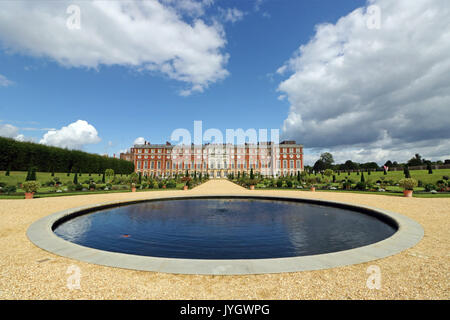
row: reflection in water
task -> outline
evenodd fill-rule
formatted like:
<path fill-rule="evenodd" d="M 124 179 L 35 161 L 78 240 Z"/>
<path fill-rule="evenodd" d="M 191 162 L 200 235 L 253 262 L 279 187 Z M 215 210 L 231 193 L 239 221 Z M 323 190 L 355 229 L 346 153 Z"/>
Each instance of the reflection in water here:
<path fill-rule="evenodd" d="M 158 201 L 129 205 L 100 211 L 75 218 L 64 223 L 56 228 L 55 233 L 65 239 L 89 247 L 105 250 L 141 255 L 178 258 L 209 259 L 237 259 L 289 257 L 324 253 L 344 250 L 366 245 L 386 238 L 394 233 L 395 229 L 373 217 L 356 212 L 324 206 L 284 201 L 241 199 L 190 199 L 184 200 Z"/>

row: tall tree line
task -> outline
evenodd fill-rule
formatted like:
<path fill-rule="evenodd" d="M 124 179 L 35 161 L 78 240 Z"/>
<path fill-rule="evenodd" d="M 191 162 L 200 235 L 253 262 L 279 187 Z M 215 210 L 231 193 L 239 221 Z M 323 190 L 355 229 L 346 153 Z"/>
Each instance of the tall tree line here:
<path fill-rule="evenodd" d="M 34 167 L 41 172 L 72 172 L 95 173 L 101 173 L 108 169 L 113 169 L 115 173 L 124 174 L 128 174 L 134 171 L 134 164 L 131 162 L 114 158 L 110 158 L 77 150 L 71 150 L 29 142 L 22 142 L 8 138 L 0 137 L 0 170 L 23 171 L 27 171 L 30 167 Z"/>

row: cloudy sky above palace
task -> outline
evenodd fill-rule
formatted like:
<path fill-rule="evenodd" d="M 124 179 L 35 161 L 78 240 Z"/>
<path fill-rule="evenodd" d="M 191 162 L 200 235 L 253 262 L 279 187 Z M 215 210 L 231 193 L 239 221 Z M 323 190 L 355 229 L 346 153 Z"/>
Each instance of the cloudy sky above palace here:
<path fill-rule="evenodd" d="M 193 120 L 202 120 L 204 127 L 220 129 L 279 128 L 281 137 L 295 140 L 306 147 L 306 163 L 313 163 L 321 152 L 330 151 L 339 163 L 349 159 L 357 162 L 394 160 L 405 161 L 417 153 L 434 160 L 450 158 L 450 3 L 446 0 L 418 0 L 320 1 L 268 0 L 242 1 L 226 0 L 62 1 L 0 1 L 0 98 L 0 135 L 21 140 L 111 154 L 128 148 L 137 138 L 163 144 L 177 127 L 192 130 Z M 71 28 L 66 24 L 73 13 L 68 7 L 75 4 L 80 10 L 80 28 Z"/>

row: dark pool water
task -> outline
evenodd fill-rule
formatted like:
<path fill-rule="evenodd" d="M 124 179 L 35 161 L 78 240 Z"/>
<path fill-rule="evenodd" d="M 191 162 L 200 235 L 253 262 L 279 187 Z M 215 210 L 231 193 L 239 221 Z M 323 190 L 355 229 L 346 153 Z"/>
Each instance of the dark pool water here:
<path fill-rule="evenodd" d="M 250 259 L 291 257 L 334 252 L 367 245 L 384 239 L 396 232 L 395 228 L 372 216 L 349 210 L 300 202 L 244 199 L 190 199 L 185 200 L 155 201 L 129 205 L 102 210 L 76 217 L 57 226 L 54 232 L 59 236 L 69 241 L 88 247 L 104 250 L 138 255 L 175 258 L 208 259 Z"/>

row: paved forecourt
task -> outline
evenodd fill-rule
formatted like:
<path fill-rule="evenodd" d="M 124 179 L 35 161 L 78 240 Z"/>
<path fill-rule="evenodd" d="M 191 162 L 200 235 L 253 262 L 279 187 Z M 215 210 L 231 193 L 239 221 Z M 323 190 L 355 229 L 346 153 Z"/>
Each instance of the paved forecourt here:
<path fill-rule="evenodd" d="M 415 245 L 423 236 L 423 230 L 420 224 L 409 218 L 395 213 L 366 206 L 358 206 L 328 201 L 294 198 L 294 201 L 304 201 L 327 206 L 359 210 L 363 214 L 369 214 L 387 220 L 398 228 L 397 232 L 387 239 L 368 245 L 348 250 L 323 254 L 284 258 L 250 259 L 184 259 L 153 257 L 127 254 L 100 250 L 86 247 L 67 241 L 55 235 L 52 228 L 59 220 L 69 218 L 78 214 L 110 207 L 123 203 L 123 201 L 115 201 L 87 206 L 61 211 L 37 221 L 27 231 L 28 238 L 35 244 L 45 250 L 65 257 L 105 266 L 148 271 L 188 274 L 234 275 L 249 274 L 292 272 L 324 269 L 371 261 L 398 253 Z M 180 195 L 163 197 L 166 199 L 178 199 L 211 197 L 242 198 L 284 200 L 293 201 L 293 197 L 279 196 L 275 197 L 247 191 L 243 188 L 225 180 L 219 181 L 212 180 L 193 190 Z M 150 200 L 145 199 L 141 200 L 134 200 L 130 203 Z M 155 200 L 160 199 L 154 196 Z"/>
<path fill-rule="evenodd" d="M 322 299 L 348 298 L 357 299 L 406 299 L 449 298 L 449 228 L 450 198 L 433 199 L 392 197 L 388 196 L 332 192 L 315 192 L 291 190 L 260 190 L 250 191 L 225 180 L 212 180 L 194 189 L 187 191 L 156 191 L 72 196 L 23 200 L 0 200 L 0 271 L 0 299 L 146 299 Z M 36 221 L 61 211 L 108 202 L 139 200 L 167 197 L 214 195 L 218 194 L 305 198 L 340 202 L 371 207 L 398 213 L 419 223 L 424 228 L 424 238 L 414 246 L 393 255 L 366 262 L 310 271 L 267 274 L 221 275 L 192 275 L 142 271 L 110 267 L 69 258 L 43 250 L 29 241 L 26 232 Z M 367 288 L 368 270 L 372 265 L 378 266 L 382 276 L 382 287 L 378 290 L 371 290 Z M 81 270 L 81 290 L 68 290 L 67 283 L 72 265 Z"/>

